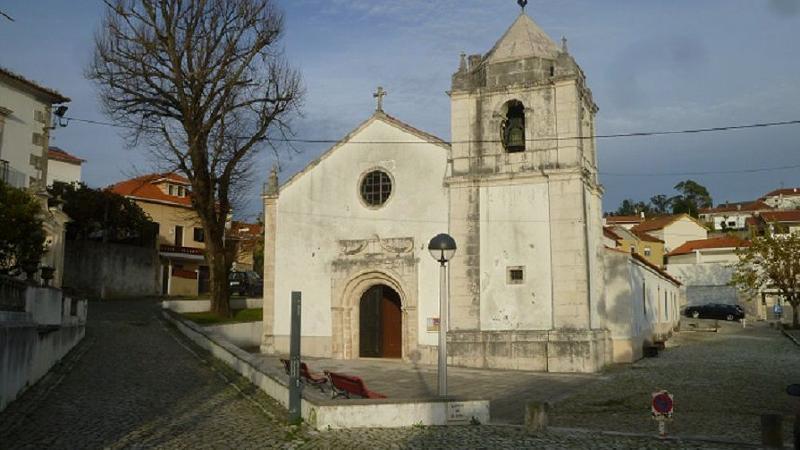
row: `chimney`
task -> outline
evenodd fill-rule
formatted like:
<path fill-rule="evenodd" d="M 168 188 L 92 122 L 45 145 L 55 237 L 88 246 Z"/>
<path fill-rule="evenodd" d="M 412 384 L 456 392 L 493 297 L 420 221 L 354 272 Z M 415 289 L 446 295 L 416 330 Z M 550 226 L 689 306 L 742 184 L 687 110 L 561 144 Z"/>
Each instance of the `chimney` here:
<path fill-rule="evenodd" d="M 461 72 L 465 71 L 467 69 L 466 54 L 462 52 L 460 55 L 460 59 L 459 70 Z"/>

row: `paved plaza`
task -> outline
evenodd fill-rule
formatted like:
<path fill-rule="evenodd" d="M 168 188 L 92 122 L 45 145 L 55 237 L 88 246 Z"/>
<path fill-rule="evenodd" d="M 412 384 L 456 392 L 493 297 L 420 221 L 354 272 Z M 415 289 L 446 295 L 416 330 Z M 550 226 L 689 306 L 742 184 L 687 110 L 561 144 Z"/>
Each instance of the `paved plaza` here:
<path fill-rule="evenodd" d="M 555 402 L 569 395 L 588 382 L 603 379 L 602 375 L 582 374 L 554 374 L 497 370 L 484 370 L 454 367 L 448 367 L 448 394 L 453 397 L 465 399 L 491 399 L 490 412 L 492 423 L 523 424 L 525 404 L 531 401 L 546 401 Z M 376 359 L 343 360 L 311 358 L 303 358 L 312 371 L 321 373 L 326 370 L 360 376 L 369 389 L 385 395 L 390 399 L 406 400 L 433 399 L 437 398 L 437 366 L 413 364 L 398 360 Z M 304 391 L 308 397 L 319 400 L 330 399 L 330 395 L 321 393 L 318 389 L 308 388 Z M 268 365 L 283 370 L 279 358 L 263 356 Z"/>
<path fill-rule="evenodd" d="M 668 349 L 655 358 L 644 359 L 632 365 L 609 371 L 606 379 L 580 387 L 574 395 L 555 407 L 553 422 L 559 426 L 634 432 L 645 432 L 656 428 L 649 414 L 650 393 L 663 388 L 674 394 L 675 414 L 669 428 L 672 433 L 684 436 L 717 436 L 748 442 L 760 442 L 760 415 L 766 413 L 783 414 L 786 440 L 790 438 L 795 408 L 800 407 L 797 400 L 785 394 L 787 384 L 800 383 L 800 347 L 764 322 L 751 324 L 744 330 L 740 325 L 721 322 L 719 333 L 682 332 L 668 342 Z"/>
<path fill-rule="evenodd" d="M 286 411 L 260 391 L 220 363 L 190 344 L 160 319 L 156 302 L 90 303 L 90 316 L 86 340 L 46 377 L 0 415 L 0 449 L 182 448 L 297 448 L 301 449 L 450 448 L 546 448 L 561 449 L 610 448 L 741 448 L 734 444 L 694 441 L 661 441 L 648 437 L 625 436 L 555 430 L 545 434 L 529 434 L 517 426 L 505 425 L 326 431 L 319 432 L 303 427 L 292 427 L 285 422 Z M 419 368 L 419 376 L 430 389 L 434 387 L 429 368 Z M 530 380 L 554 383 L 559 378 L 532 374 Z M 390 381 L 375 379 L 374 388 L 389 390 Z M 470 371 L 455 370 L 455 376 L 470 380 Z M 580 392 L 580 385 L 569 384 L 565 389 Z M 611 382 L 599 377 L 588 386 Z M 482 384 L 482 380 L 472 377 L 473 384 Z M 560 423 L 566 424 L 565 416 L 559 416 Z M 361 361 L 365 368 L 372 362 Z"/>

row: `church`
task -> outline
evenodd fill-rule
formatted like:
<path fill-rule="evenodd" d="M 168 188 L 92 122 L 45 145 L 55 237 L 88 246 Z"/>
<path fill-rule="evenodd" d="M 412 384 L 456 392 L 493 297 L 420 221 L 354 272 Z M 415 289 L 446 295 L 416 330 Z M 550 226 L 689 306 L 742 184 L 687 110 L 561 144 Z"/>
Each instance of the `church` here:
<path fill-rule="evenodd" d="M 569 53 L 565 39 L 559 46 L 523 11 L 487 54 L 462 56 L 450 89 L 452 141 L 448 143 L 382 111 L 383 89 L 377 90 L 378 107 L 372 115 L 321 156 L 279 186 L 274 170 L 264 197 L 265 228 L 264 332 L 261 351 L 268 354 L 288 353 L 291 291 L 302 291 L 302 355 L 343 359 L 388 358 L 431 364 L 437 363 L 439 299 L 439 264 L 428 253 L 427 244 L 435 234 L 449 233 L 459 247 L 449 266 L 449 296 L 448 362 L 456 366 L 554 372 L 595 372 L 611 362 L 636 359 L 657 328 L 666 334 L 675 317 L 677 284 L 623 252 L 612 256 L 604 243 L 595 135 L 597 108 L 581 68 Z M 655 316 L 653 307 L 661 312 L 661 288 L 673 317 L 664 321 Z M 607 258 L 613 258 L 615 271 L 606 270 Z"/>

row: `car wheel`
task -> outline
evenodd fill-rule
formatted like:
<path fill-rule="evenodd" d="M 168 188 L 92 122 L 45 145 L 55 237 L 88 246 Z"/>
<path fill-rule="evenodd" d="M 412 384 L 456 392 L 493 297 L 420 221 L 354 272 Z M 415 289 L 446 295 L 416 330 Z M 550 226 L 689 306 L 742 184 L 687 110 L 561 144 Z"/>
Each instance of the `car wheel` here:
<path fill-rule="evenodd" d="M 735 319 L 734 315 L 730 314 L 727 314 L 726 316 L 726 320 L 729 321 L 733 321 Z"/>
<path fill-rule="evenodd" d="M 700 315 L 699 311 L 693 311 L 691 314 L 692 318 L 694 318 L 696 319 L 700 317 Z"/>

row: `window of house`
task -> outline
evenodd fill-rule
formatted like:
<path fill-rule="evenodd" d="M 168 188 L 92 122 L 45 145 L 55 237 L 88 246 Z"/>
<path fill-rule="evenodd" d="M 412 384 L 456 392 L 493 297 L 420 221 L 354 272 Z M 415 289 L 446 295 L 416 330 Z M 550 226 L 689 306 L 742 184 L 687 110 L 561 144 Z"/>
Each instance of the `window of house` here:
<path fill-rule="evenodd" d="M 506 151 L 510 153 L 517 152 L 523 152 L 526 148 L 526 135 L 525 130 L 526 126 L 525 115 L 525 108 L 523 104 L 515 99 L 506 104 L 507 109 L 506 118 L 503 122 L 502 127 L 502 142 Z"/>
<path fill-rule="evenodd" d="M 183 245 L 183 226 L 177 226 L 176 224 L 174 231 L 175 243 L 174 245 L 178 247 L 182 247 Z"/>
<path fill-rule="evenodd" d="M 44 145 L 44 137 L 42 133 L 36 133 L 36 132 L 32 134 L 32 143 L 33 145 L 42 146 Z"/>
<path fill-rule="evenodd" d="M 46 123 L 46 116 L 44 111 L 40 110 L 34 110 L 34 120 L 41 123 Z"/>
<path fill-rule="evenodd" d="M 736 222 L 734 221 L 728 221 L 728 226 L 730 227 L 734 227 L 736 226 Z"/>
<path fill-rule="evenodd" d="M 386 203 L 392 192 L 392 180 L 388 173 L 381 170 L 373 170 L 365 175 L 362 179 L 360 187 L 360 192 L 362 200 L 370 207 L 379 207 Z"/>
<path fill-rule="evenodd" d="M 644 256 L 651 256 L 651 248 L 649 247 L 645 247 L 644 250 Z"/>
<path fill-rule="evenodd" d="M 197 242 L 204 242 L 204 229 L 195 227 L 193 230 L 194 240 Z"/>
<path fill-rule="evenodd" d="M 524 271 L 524 266 L 514 266 L 512 267 L 508 267 L 507 272 L 507 284 L 523 284 L 525 280 Z"/>
<path fill-rule="evenodd" d="M 30 154 L 29 161 L 30 165 L 37 169 L 37 170 L 41 170 L 41 169 L 42 163 L 41 165 L 42 160 L 41 156 L 34 154 Z"/>
<path fill-rule="evenodd" d="M 184 186 L 178 186 L 177 193 L 178 196 L 180 197 L 184 197 L 185 195 L 185 190 Z"/>
<path fill-rule="evenodd" d="M 669 320 L 669 308 L 668 293 L 666 290 L 664 293 L 664 302 L 665 320 Z"/>
<path fill-rule="evenodd" d="M 171 197 L 172 196 L 176 195 L 175 190 L 175 186 L 171 184 L 168 184 L 168 193 Z"/>

